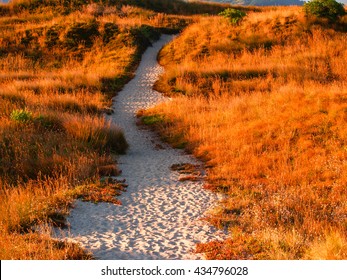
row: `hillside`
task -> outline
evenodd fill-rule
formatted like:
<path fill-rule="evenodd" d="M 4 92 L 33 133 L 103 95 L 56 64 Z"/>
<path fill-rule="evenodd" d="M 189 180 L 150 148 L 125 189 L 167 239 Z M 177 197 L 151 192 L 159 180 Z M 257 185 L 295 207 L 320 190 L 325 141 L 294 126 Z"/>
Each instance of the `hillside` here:
<path fill-rule="evenodd" d="M 105 183 L 99 180 L 101 176 L 117 175 L 119 171 L 114 163 L 114 155 L 126 152 L 127 142 L 119 128 L 105 120 L 103 114 L 112 112 L 110 108 L 111 99 L 133 75 L 142 53 L 151 43 L 159 38 L 161 32 L 176 33 L 192 21 L 193 17 L 165 14 L 154 11 L 177 9 L 186 4 L 179 1 L 114 1 L 118 5 L 111 5 L 113 1 L 103 1 L 108 5 L 86 1 L 23 0 L 0 6 L 0 195 L 1 199 L 0 214 L 0 259 L 71 259 L 91 258 L 75 245 L 53 241 L 48 237 L 50 224 L 64 226 L 64 218 L 73 200 L 78 197 L 86 200 L 119 203 L 115 196 L 120 194 L 124 186 L 116 182 Z M 222 10 L 222 6 L 205 4 L 201 7 L 215 13 Z M 196 4 L 188 6 L 187 13 L 194 13 Z M 33 229 L 39 226 L 45 234 L 39 234 Z"/>
<path fill-rule="evenodd" d="M 330 25 L 325 21 L 304 18 L 303 9 L 296 7 L 286 7 L 249 13 L 239 25 L 233 24 L 223 17 L 204 18 L 188 27 L 178 38 L 161 51 L 160 61 L 167 69 L 156 88 L 175 98 L 171 102 L 146 111 L 147 116 L 156 116 L 157 122 L 156 126 L 164 139 L 176 147 L 183 147 L 206 162 L 208 182 L 205 188 L 224 193 L 227 197 L 224 202 L 211 212 L 208 220 L 217 226 L 230 230 L 230 238 L 222 242 L 213 242 L 198 246 L 197 251 L 206 253 L 209 259 L 347 259 L 346 198 L 346 144 L 346 100 L 347 94 L 345 65 L 347 61 L 346 42 L 346 15 L 338 24 Z"/>
<path fill-rule="evenodd" d="M 120 174 L 115 160 L 119 154 L 126 153 L 128 145 L 122 130 L 105 119 L 104 114 L 112 114 L 111 99 L 131 79 L 145 49 L 158 39 L 161 33 L 179 33 L 175 40 L 163 48 L 158 58 L 166 70 L 154 87 L 172 97 L 171 101 L 139 113 L 140 117 L 160 133 L 162 139 L 177 148 L 183 148 L 204 162 L 207 176 L 204 188 L 221 194 L 225 199 L 210 212 L 206 220 L 231 234 L 226 240 L 199 244 L 195 250 L 210 259 L 347 259 L 346 193 L 347 141 L 347 75 L 345 69 L 347 58 L 347 15 L 334 22 L 305 16 L 301 7 L 238 7 L 248 15 L 236 25 L 218 14 L 230 5 L 166 0 L 14 0 L 9 4 L 0 4 L 0 259 L 92 259 L 91 255 L 74 244 L 53 240 L 50 236 L 52 226 L 66 227 L 65 218 L 74 200 L 78 198 L 88 201 L 121 204 L 117 198 L 126 188 L 125 183 L 108 177 Z"/>

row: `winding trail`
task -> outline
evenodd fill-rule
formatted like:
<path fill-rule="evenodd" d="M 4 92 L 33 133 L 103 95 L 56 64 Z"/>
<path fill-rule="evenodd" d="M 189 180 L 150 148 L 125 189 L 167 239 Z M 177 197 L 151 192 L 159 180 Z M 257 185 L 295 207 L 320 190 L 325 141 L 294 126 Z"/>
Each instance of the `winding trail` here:
<path fill-rule="evenodd" d="M 201 259 L 201 255 L 191 253 L 197 243 L 225 237 L 224 234 L 201 220 L 205 212 L 217 199 L 216 195 L 203 189 L 202 182 L 179 181 L 179 173 L 170 170 L 171 165 L 177 163 L 187 163 L 200 164 L 195 159 L 179 150 L 173 149 L 158 141 L 152 132 L 141 129 L 136 125 L 135 113 L 140 109 L 147 108 L 159 102 L 168 101 L 162 95 L 152 89 L 153 84 L 163 70 L 158 64 L 156 58 L 160 48 L 174 37 L 166 35 L 162 35 L 161 39 L 155 43 L 144 54 L 135 76 L 114 99 L 113 108 L 115 112 L 111 117 L 112 121 L 119 125 L 124 131 L 130 147 L 126 155 L 119 156 L 118 161 L 124 179 L 128 185 L 127 191 L 118 198 L 123 202 L 121 206 L 103 203 L 96 204 L 78 201 L 67 220 L 70 224 L 69 235 L 71 239 L 80 242 L 82 246 L 91 251 L 97 259 Z M 158 150 L 158 143 L 166 148 Z"/>

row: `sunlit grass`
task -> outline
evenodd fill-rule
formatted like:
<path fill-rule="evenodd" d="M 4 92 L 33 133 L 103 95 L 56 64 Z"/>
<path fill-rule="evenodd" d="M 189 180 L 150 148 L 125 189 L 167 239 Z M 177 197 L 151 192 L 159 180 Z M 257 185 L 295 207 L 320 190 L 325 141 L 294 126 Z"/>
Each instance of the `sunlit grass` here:
<path fill-rule="evenodd" d="M 229 196 L 210 214 L 209 221 L 219 227 L 230 229 L 230 238 L 223 242 L 216 242 L 199 246 L 197 251 L 206 253 L 208 258 L 232 259 L 343 259 L 346 255 L 346 184 L 346 114 L 347 78 L 344 66 L 347 60 L 346 39 L 342 26 L 327 26 L 325 22 L 307 22 L 299 8 L 281 9 L 248 14 L 241 26 L 233 26 L 224 19 L 218 17 L 202 18 L 200 22 L 190 26 L 175 40 L 163 49 L 160 55 L 160 62 L 167 68 L 156 88 L 176 97 L 171 101 L 146 112 L 147 116 L 162 116 L 164 123 L 158 126 L 165 138 L 172 139 L 179 135 L 179 141 L 187 141 L 186 149 L 206 161 L 208 176 L 207 188 L 225 193 Z"/>
<path fill-rule="evenodd" d="M 74 244 L 52 240 L 49 236 L 51 225 L 64 225 L 64 220 L 73 199 L 81 198 L 93 201 L 106 201 L 119 204 L 115 196 L 125 189 L 125 184 L 100 182 L 100 176 L 111 176 L 119 173 L 114 163 L 114 154 L 124 153 L 127 148 L 127 143 L 121 130 L 106 120 L 104 114 L 110 111 L 111 99 L 133 75 L 141 54 L 151 42 L 159 37 L 159 31 L 176 32 L 192 21 L 189 17 L 163 14 L 137 7 L 127 6 L 120 7 L 97 4 L 81 6 L 76 2 L 64 7 L 64 1 L 39 1 L 26 1 L 15 1 L 7 6 L 0 5 L 0 196 L 0 259 L 90 259 L 90 255 Z"/>

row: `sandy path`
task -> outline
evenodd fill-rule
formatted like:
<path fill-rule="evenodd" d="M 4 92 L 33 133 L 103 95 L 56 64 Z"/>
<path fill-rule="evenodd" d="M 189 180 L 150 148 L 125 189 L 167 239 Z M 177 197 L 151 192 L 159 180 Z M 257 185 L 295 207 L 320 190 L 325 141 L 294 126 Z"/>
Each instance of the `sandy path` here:
<path fill-rule="evenodd" d="M 164 34 L 161 39 L 146 51 L 138 68 L 134 79 L 127 84 L 114 100 L 112 120 L 124 129 L 130 147 L 126 155 L 120 156 L 118 160 L 120 168 L 123 172 L 121 178 L 125 178 L 129 188 L 120 198 L 123 206 L 117 206 L 104 203 L 95 204 L 78 201 L 69 218 L 71 238 L 81 243 L 86 248 L 92 251 L 96 258 L 101 259 L 198 259 L 202 257 L 191 252 L 197 242 L 203 242 L 221 237 L 223 234 L 200 220 L 204 212 L 217 200 L 215 195 L 202 189 L 202 182 L 178 182 L 179 174 L 170 170 L 170 166 L 175 163 L 197 163 L 192 157 L 164 145 L 165 149 L 156 149 L 157 140 L 151 132 L 136 127 L 135 113 L 139 110 L 167 100 L 158 93 L 152 90 L 152 86 L 162 71 L 156 60 L 156 56 L 161 47 L 173 38 Z"/>

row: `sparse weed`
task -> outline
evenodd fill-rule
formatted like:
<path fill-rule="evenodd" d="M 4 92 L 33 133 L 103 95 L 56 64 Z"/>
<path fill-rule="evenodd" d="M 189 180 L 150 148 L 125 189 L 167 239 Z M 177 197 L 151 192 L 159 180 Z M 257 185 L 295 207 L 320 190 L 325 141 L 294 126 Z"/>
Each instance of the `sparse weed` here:
<path fill-rule="evenodd" d="M 25 123 L 32 121 L 33 117 L 31 112 L 25 109 L 20 109 L 22 110 L 13 110 L 10 116 L 11 119 L 18 122 Z"/>

